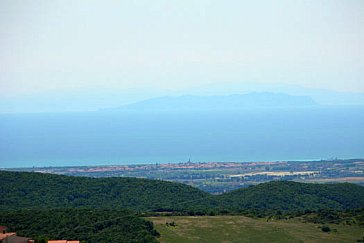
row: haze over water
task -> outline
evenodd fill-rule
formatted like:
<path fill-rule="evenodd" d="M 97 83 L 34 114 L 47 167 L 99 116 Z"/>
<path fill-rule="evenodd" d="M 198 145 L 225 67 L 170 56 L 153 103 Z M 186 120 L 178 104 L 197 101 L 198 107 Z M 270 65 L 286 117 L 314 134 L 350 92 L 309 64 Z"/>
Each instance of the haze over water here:
<path fill-rule="evenodd" d="M 33 1 L 1 0 L 0 8 L 0 167 L 46 166 L 176 162 L 193 161 L 251 161 L 298 160 L 364 157 L 364 0 L 332 1 L 320 0 L 239 1 L 195 0 L 173 1 L 156 0 L 120 1 Z M 238 102 L 234 99 L 213 101 L 197 98 L 194 103 L 166 102 L 166 106 L 174 104 L 174 111 L 156 111 L 150 108 L 160 108 L 159 103 L 137 104 L 139 111 L 121 110 L 97 111 L 104 109 L 128 105 L 154 98 L 189 96 L 223 96 L 240 95 L 254 92 L 261 93 L 265 92 L 295 100 L 295 108 L 273 108 L 265 98 L 263 108 L 253 108 L 258 102 Z M 209 108 L 186 112 L 184 106 Z M 305 99 L 313 99 L 305 109 L 301 106 Z"/>
<path fill-rule="evenodd" d="M 338 107 L 318 107 L 306 108 L 266 108 L 231 111 L 210 111 L 140 112 L 112 111 L 77 113 L 10 114 L 0 115 L 0 167 L 62 166 L 150 163 L 184 162 L 190 159 L 195 162 L 212 161 L 264 161 L 326 159 L 334 157 L 345 158 L 364 157 L 364 106 Z"/>

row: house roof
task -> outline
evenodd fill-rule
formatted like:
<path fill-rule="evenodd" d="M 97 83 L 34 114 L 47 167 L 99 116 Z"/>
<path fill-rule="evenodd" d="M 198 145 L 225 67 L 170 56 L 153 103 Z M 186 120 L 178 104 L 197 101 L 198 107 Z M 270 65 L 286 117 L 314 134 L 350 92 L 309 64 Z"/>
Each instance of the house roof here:
<path fill-rule="evenodd" d="M 48 243 L 80 243 L 80 241 L 76 240 L 49 240 Z"/>
<path fill-rule="evenodd" d="M 4 233 L 6 234 L 0 233 L 0 240 L 6 239 L 7 238 L 11 236 L 17 234 L 15 233 Z"/>

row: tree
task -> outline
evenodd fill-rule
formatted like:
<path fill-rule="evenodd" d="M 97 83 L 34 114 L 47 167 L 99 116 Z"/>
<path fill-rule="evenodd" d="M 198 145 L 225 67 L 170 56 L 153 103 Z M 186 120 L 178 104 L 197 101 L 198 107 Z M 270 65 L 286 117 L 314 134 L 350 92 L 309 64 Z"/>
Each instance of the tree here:
<path fill-rule="evenodd" d="M 330 227 L 326 226 L 322 226 L 321 229 L 323 232 L 330 232 L 331 231 Z"/>

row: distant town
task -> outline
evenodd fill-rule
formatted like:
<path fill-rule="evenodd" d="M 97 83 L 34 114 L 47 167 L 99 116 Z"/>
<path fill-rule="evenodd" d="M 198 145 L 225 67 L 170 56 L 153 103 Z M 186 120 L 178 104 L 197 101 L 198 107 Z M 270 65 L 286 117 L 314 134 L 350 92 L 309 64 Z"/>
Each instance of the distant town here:
<path fill-rule="evenodd" d="M 213 194 L 219 194 L 236 189 L 246 187 L 273 180 L 289 180 L 301 182 L 321 183 L 348 182 L 364 185 L 364 159 L 328 159 L 330 160 L 310 161 L 288 161 L 266 162 L 189 162 L 178 163 L 129 165 L 87 166 L 61 167 L 40 167 L 26 168 L 6 169 L 13 171 L 27 171 L 75 176 L 100 177 L 134 177 L 163 180 L 177 182 L 187 184 Z"/>

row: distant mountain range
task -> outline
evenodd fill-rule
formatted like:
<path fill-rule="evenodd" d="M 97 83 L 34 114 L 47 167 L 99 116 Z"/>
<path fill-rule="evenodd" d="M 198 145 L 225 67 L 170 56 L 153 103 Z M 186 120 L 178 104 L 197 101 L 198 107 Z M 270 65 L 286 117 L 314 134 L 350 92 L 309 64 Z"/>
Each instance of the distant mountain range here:
<path fill-rule="evenodd" d="M 103 89 L 93 90 L 52 91 L 34 94 L 26 94 L 18 96 L 8 96 L 0 97 L 0 113 L 22 113 L 45 112 L 70 112 L 93 111 L 132 104 L 141 102 L 145 100 L 168 96 L 174 97 L 187 96 L 234 96 L 235 94 L 264 93 L 286 94 L 293 96 L 306 96 L 310 97 L 316 102 L 321 105 L 339 106 L 346 105 L 364 105 L 364 93 L 342 92 L 330 90 L 309 88 L 300 86 L 276 83 L 265 83 L 247 82 L 228 82 L 212 84 L 177 90 L 164 89 L 155 87 L 112 90 Z"/>
<path fill-rule="evenodd" d="M 333 90 L 322 89 L 305 87 L 297 85 L 278 83 L 270 83 L 248 82 L 227 82 L 225 83 L 216 83 L 202 86 L 187 90 L 183 92 L 193 95 L 227 95 L 237 93 L 241 94 L 255 92 L 259 92 L 282 93 L 291 95 L 296 96 L 308 96 L 321 105 L 364 105 L 364 93 L 356 92 L 335 91 Z"/>
<path fill-rule="evenodd" d="M 292 107 L 313 106 L 318 105 L 310 96 L 296 96 L 280 93 L 271 93 L 267 92 L 261 93 L 253 92 L 255 93 L 229 95 L 211 96 L 194 96 L 190 95 L 182 96 L 166 96 L 149 99 L 131 104 L 122 106 L 114 109 L 121 110 L 227 110 L 266 107 Z"/>

